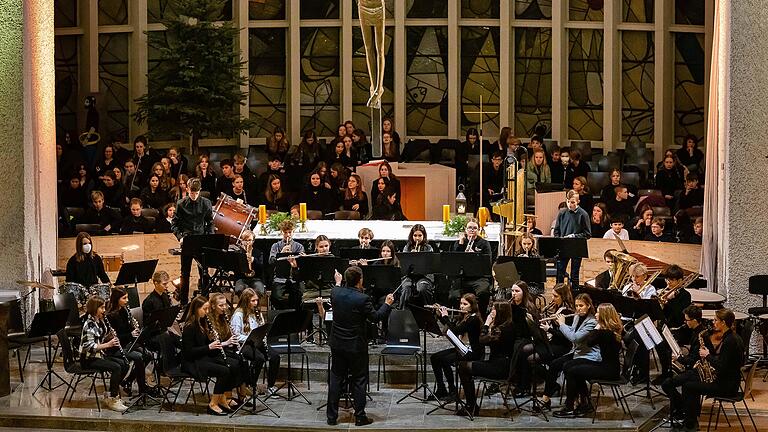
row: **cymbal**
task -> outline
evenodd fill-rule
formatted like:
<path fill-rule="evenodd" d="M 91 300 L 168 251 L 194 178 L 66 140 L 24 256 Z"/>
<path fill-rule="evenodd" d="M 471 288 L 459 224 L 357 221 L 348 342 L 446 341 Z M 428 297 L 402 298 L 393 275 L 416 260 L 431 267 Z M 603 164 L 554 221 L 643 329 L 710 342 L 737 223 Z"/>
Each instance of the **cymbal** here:
<path fill-rule="evenodd" d="M 16 283 L 22 286 L 24 286 L 32 288 L 37 288 L 44 289 L 55 290 L 55 287 L 48 285 L 35 281 L 17 280 Z"/>

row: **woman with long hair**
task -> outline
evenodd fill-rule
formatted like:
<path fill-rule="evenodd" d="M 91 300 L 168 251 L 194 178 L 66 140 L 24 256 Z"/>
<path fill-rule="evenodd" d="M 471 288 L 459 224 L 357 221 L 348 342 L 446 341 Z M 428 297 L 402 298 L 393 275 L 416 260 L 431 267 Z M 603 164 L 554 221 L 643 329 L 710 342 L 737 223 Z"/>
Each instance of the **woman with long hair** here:
<path fill-rule="evenodd" d="M 105 271 L 102 259 L 99 255 L 94 252 L 91 236 L 86 232 L 80 232 L 75 239 L 75 252 L 70 258 L 67 263 L 66 270 L 66 281 L 71 282 L 78 283 L 86 287 L 98 283 L 110 283 L 109 277 Z"/>
<path fill-rule="evenodd" d="M 391 166 L 388 161 L 384 161 L 379 164 L 379 178 L 386 178 L 387 186 L 389 186 L 396 192 L 398 197 L 400 196 L 400 183 L 397 177 L 392 172 Z M 383 190 L 378 187 L 379 179 L 373 180 L 370 194 L 372 203 L 375 203 L 378 196 Z"/>
<path fill-rule="evenodd" d="M 167 192 L 172 188 L 170 177 L 165 174 L 165 170 L 163 165 L 161 162 L 157 162 L 152 165 L 151 175 L 157 176 L 160 181 L 159 188 Z"/>
<path fill-rule="evenodd" d="M 355 129 L 352 135 L 353 147 L 358 155 L 359 161 L 361 164 L 365 164 L 369 162 L 373 157 L 372 152 L 372 145 L 369 143 L 365 133 L 362 129 Z"/>
<path fill-rule="evenodd" d="M 537 183 L 552 183 L 551 172 L 547 160 L 546 151 L 542 148 L 536 148 L 533 152 L 531 161 L 526 165 L 526 177 L 528 189 L 534 189 Z"/>
<path fill-rule="evenodd" d="M 106 144 L 103 149 L 102 152 L 97 161 L 94 168 L 94 177 L 99 178 L 103 176 L 108 171 L 110 171 L 117 166 L 114 156 L 115 150 L 113 144 Z"/>
<path fill-rule="evenodd" d="M 208 155 L 203 154 L 198 157 L 198 162 L 195 168 L 196 177 L 200 179 L 202 188 L 200 189 L 203 191 L 207 191 L 212 198 L 214 196 L 217 189 L 217 178 L 215 172 L 210 166 L 210 160 Z"/>
<path fill-rule="evenodd" d="M 299 202 L 307 203 L 307 209 L 310 210 L 320 211 L 324 214 L 336 211 L 338 207 L 334 193 L 330 188 L 326 188 L 322 181 L 322 176 L 320 170 L 315 170 L 310 174 L 308 184 L 306 184 L 299 198 Z"/>
<path fill-rule="evenodd" d="M 279 370 L 280 360 L 279 354 L 272 350 L 262 341 L 245 344 L 251 331 L 266 324 L 266 319 L 261 312 L 259 304 L 261 296 L 252 288 L 246 288 L 240 295 L 237 306 L 232 316 L 230 325 L 233 334 L 239 345 L 243 346 L 241 350 L 242 355 L 251 362 L 250 379 L 254 383 L 260 375 L 261 370 L 268 361 L 269 365 L 267 371 L 267 396 L 273 395 L 277 389 L 275 384 Z"/>
<path fill-rule="evenodd" d="M 362 189 L 362 181 L 359 175 L 353 174 L 348 178 L 347 187 L 344 193 L 343 206 L 343 210 L 356 211 L 360 214 L 362 220 L 368 216 L 369 211 L 367 194 Z"/>
<path fill-rule="evenodd" d="M 148 184 L 141 192 L 140 198 L 145 208 L 151 208 L 160 209 L 165 205 L 173 201 L 168 193 L 168 192 L 161 187 L 161 180 L 159 176 L 155 174 L 152 174 L 149 179 Z"/>
<path fill-rule="evenodd" d="M 290 204 L 286 195 L 283 190 L 281 177 L 272 173 L 268 178 L 266 189 L 264 192 L 266 210 L 274 210 L 282 212 L 287 212 L 290 208 Z"/>
<path fill-rule="evenodd" d="M 141 348 L 135 347 L 130 351 L 125 351 L 125 347 L 128 347 L 140 334 L 140 327 L 131 314 L 131 310 L 128 306 L 129 300 L 127 292 L 123 288 L 115 287 L 111 291 L 109 301 L 106 306 L 106 310 L 108 321 L 118 338 L 125 354 L 124 360 L 133 362 L 134 368 L 134 373 L 123 381 L 122 386 L 125 393 L 130 397 L 132 394 L 132 381 L 137 380 L 139 393 L 157 396 L 158 392 L 156 388 L 151 388 L 146 385 L 144 352 Z M 113 350 L 112 355 L 118 355 L 123 356 L 117 350 Z M 152 359 L 148 355 L 147 360 Z"/>
<path fill-rule="evenodd" d="M 579 194 L 579 206 L 583 208 L 588 214 L 593 210 L 594 204 L 594 200 L 589 188 L 587 184 L 587 179 L 583 176 L 576 176 L 573 180 L 573 190 Z"/>
<path fill-rule="evenodd" d="M 533 258 L 540 257 L 536 246 L 536 239 L 533 235 L 529 233 L 524 233 L 520 238 L 520 247 L 519 251 L 516 256 L 521 257 L 526 257 Z"/>
<path fill-rule="evenodd" d="M 290 144 L 283 128 L 276 126 L 273 131 L 273 133 L 267 140 L 267 149 L 268 157 L 271 159 L 276 156 L 282 161 L 284 160 L 290 148 Z"/>
<path fill-rule="evenodd" d="M 434 296 L 434 274 L 420 275 L 422 274 L 413 274 L 404 277 L 401 286 L 401 293 L 399 301 L 399 307 L 404 308 L 415 300 L 422 305 L 427 304 L 432 304 Z M 426 228 L 421 224 L 415 224 L 411 229 L 409 233 L 407 242 L 402 251 L 405 253 L 428 253 L 433 252 L 433 248 L 428 242 Z"/>
<path fill-rule="evenodd" d="M 604 236 L 605 232 L 607 232 L 609 228 L 608 222 L 609 220 L 606 205 L 602 201 L 594 204 L 591 210 L 591 235 L 596 238 L 600 238 Z"/>

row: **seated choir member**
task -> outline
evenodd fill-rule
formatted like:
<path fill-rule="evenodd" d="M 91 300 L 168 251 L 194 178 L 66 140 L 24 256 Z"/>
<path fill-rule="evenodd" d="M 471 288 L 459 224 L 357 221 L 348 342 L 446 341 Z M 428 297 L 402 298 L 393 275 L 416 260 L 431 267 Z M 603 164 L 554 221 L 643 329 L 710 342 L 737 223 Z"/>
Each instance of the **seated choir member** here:
<path fill-rule="evenodd" d="M 648 278 L 648 269 L 643 263 L 635 263 L 630 266 L 629 271 L 632 280 L 624 286 L 622 290 L 622 295 L 629 297 L 641 299 L 650 299 L 656 295 L 656 288 L 651 284 L 647 284 L 644 288 L 643 286 L 646 282 Z"/>
<path fill-rule="evenodd" d="M 76 253 L 68 260 L 66 268 L 66 281 L 78 283 L 86 287 L 98 283 L 110 283 L 109 277 L 105 271 L 102 259 L 99 255 L 94 252 L 91 237 L 87 232 L 80 232 L 77 236 L 75 242 Z"/>
<path fill-rule="evenodd" d="M 439 315 L 439 321 L 445 325 L 459 338 L 466 334 L 470 345 L 471 351 L 464 356 L 460 356 L 457 350 L 453 347 L 431 354 L 430 359 L 435 378 L 435 390 L 434 395 L 438 400 L 457 397 L 457 388 L 454 382 L 454 375 L 452 367 L 459 361 L 480 361 L 484 359 L 484 347 L 480 343 L 479 339 L 483 322 L 478 306 L 477 298 L 474 294 L 468 293 L 462 296 L 460 303 L 461 314 L 452 320 L 445 305 L 436 310 Z"/>
<path fill-rule="evenodd" d="M 353 247 L 353 249 L 372 249 L 371 242 L 374 237 L 373 231 L 366 227 L 365 228 L 360 229 L 357 235 L 359 242 L 358 246 Z"/>
<path fill-rule="evenodd" d="M 670 235 L 664 232 L 665 227 L 665 223 L 664 219 L 658 217 L 654 217 L 652 221 L 651 226 L 651 232 L 645 236 L 644 241 L 669 242 L 676 242 L 676 240 Z"/>
<path fill-rule="evenodd" d="M 380 195 L 374 200 L 373 209 L 371 215 L 371 220 L 408 220 L 403 213 L 400 203 L 398 200 L 398 193 L 392 188 L 386 187 Z M 384 181 L 382 178 L 380 181 Z"/>
<path fill-rule="evenodd" d="M 539 254 L 536 247 L 536 240 L 534 236 L 530 233 L 524 233 L 520 238 L 520 245 L 521 249 L 516 256 L 521 257 L 538 258 Z"/>
<path fill-rule="evenodd" d="M 246 204 L 253 205 L 259 203 L 255 196 L 251 196 L 251 191 L 246 189 L 245 181 L 243 175 L 239 174 L 235 174 L 234 179 L 232 183 L 232 197 L 233 199 L 241 201 Z"/>
<path fill-rule="evenodd" d="M 413 273 L 403 278 L 399 303 L 399 308 L 404 309 L 409 303 L 432 304 L 434 295 L 434 274 L 421 275 Z M 407 242 L 402 251 L 406 253 L 433 252 L 432 246 L 428 243 L 426 228 L 420 224 L 415 224 L 410 231 Z"/>
<path fill-rule="evenodd" d="M 465 395 L 465 407 L 457 411 L 456 415 L 465 416 L 470 414 L 474 416 L 479 415 L 479 408 L 476 401 L 474 377 L 481 377 L 502 379 L 508 377 L 510 358 L 513 351 L 516 336 L 511 304 L 507 302 L 495 302 L 481 330 L 479 343 L 490 348 L 490 353 L 488 360 L 470 361 L 460 361 L 459 366 L 459 376 Z"/>
<path fill-rule="evenodd" d="M 595 288 L 600 289 L 606 290 L 610 287 L 611 281 L 613 276 L 611 270 L 614 259 L 613 253 L 618 251 L 615 249 L 609 249 L 604 252 L 603 258 L 608 267 L 606 270 L 598 274 L 595 279 Z"/>
<path fill-rule="evenodd" d="M 449 302 L 452 304 L 457 304 L 461 296 L 466 293 L 472 293 L 477 296 L 480 312 L 486 311 L 490 300 L 490 289 L 492 284 L 491 275 L 486 276 L 457 278 L 452 282 L 449 294 Z M 465 252 L 478 254 L 488 258 L 490 263 L 492 252 L 491 247 L 489 242 L 478 235 L 479 226 L 477 220 L 473 218 L 468 218 L 464 232 L 460 233 L 458 241 L 452 245 L 451 251 L 456 252 Z"/>
<path fill-rule="evenodd" d="M 141 348 L 135 346 L 130 352 L 125 350 L 139 335 L 140 331 L 140 327 L 131 315 L 131 311 L 128 305 L 129 300 L 127 292 L 123 288 L 116 287 L 111 290 L 109 302 L 106 306 L 108 320 L 110 325 L 115 332 L 125 353 L 125 358 L 133 362 L 134 368 L 136 372 L 123 381 L 123 389 L 127 396 L 132 396 L 132 383 L 134 379 L 137 381 L 139 393 L 154 396 L 160 395 L 156 388 L 151 388 L 146 385 L 145 374 L 145 357 Z M 123 357 L 117 349 L 113 349 L 111 355 Z M 147 355 L 146 359 L 151 361 L 151 356 Z"/>
<path fill-rule="evenodd" d="M 268 177 L 267 185 L 264 191 L 264 203 L 268 211 L 269 210 L 274 210 L 282 212 L 288 212 L 290 205 L 287 195 L 283 189 L 281 177 L 273 174 Z"/>
<path fill-rule="evenodd" d="M 362 181 L 359 175 L 353 174 L 348 177 L 347 186 L 343 196 L 343 210 L 356 211 L 360 214 L 361 219 L 365 219 L 368 215 L 369 211 L 367 194 L 362 189 Z"/>
<path fill-rule="evenodd" d="M 142 215 L 142 201 L 138 198 L 133 198 L 130 202 L 130 211 L 131 215 L 124 219 L 121 225 L 120 234 L 147 233 L 153 233 L 153 226 L 149 219 Z"/>
<path fill-rule="evenodd" d="M 379 179 L 384 179 L 385 186 L 389 187 L 396 192 L 396 195 L 399 199 L 401 188 L 400 181 L 392 172 L 391 165 L 386 161 L 384 161 L 379 164 L 379 178 L 372 181 L 371 194 L 371 203 L 377 203 L 377 197 L 385 190 L 381 186 Z"/>
<path fill-rule="evenodd" d="M 238 272 L 236 276 L 235 289 L 235 293 L 239 295 L 246 288 L 251 288 L 260 294 L 258 295 L 264 295 L 265 291 L 265 285 L 262 280 L 263 268 L 263 256 L 259 249 L 254 247 L 254 243 L 255 235 L 251 230 L 247 229 L 241 234 L 241 249 L 245 257 L 246 262 L 249 262 L 248 269 L 245 273 Z"/>
<path fill-rule="evenodd" d="M 149 179 L 148 184 L 141 192 L 140 197 L 145 208 L 154 208 L 159 210 L 165 205 L 173 201 L 172 200 L 168 192 L 161 187 L 161 177 L 155 174 L 152 174 Z"/>
<path fill-rule="evenodd" d="M 583 343 L 588 347 L 597 348 L 599 355 L 597 359 L 591 358 L 581 358 L 572 360 L 564 364 L 566 388 L 566 403 L 562 410 L 552 413 L 557 417 L 580 417 L 592 412 L 594 409 L 591 404 L 588 384 L 588 380 L 600 379 L 609 380 L 617 380 L 620 375 L 620 354 L 622 347 L 622 338 L 623 326 L 619 316 L 613 305 L 608 303 L 603 303 L 598 306 L 596 315 L 597 325 L 583 339 Z"/>
<path fill-rule="evenodd" d="M 156 221 L 154 229 L 156 233 L 172 233 L 172 223 L 176 208 L 176 203 L 169 203 L 164 206 L 161 210 L 157 220 Z"/>
<path fill-rule="evenodd" d="M 271 298 L 271 304 L 277 309 L 283 309 L 298 308 L 301 298 L 301 289 L 298 282 L 294 278 L 298 266 L 295 258 L 291 257 L 287 259 L 288 267 L 276 265 L 278 253 L 286 254 L 299 255 L 304 254 L 304 247 L 299 242 L 293 241 L 292 237 L 295 226 L 293 221 L 289 220 L 285 220 L 280 224 L 280 228 L 282 235 L 282 239 L 271 246 L 269 258 L 268 260 L 270 265 L 275 265 Z"/>
<path fill-rule="evenodd" d="M 123 403 L 120 396 L 120 385 L 124 377 L 131 372 L 130 363 L 121 357 L 119 353 L 110 350 L 111 354 L 106 351 L 113 348 L 117 349 L 120 345 L 120 339 L 112 336 L 110 328 L 105 320 L 105 301 L 97 296 L 91 296 L 86 303 L 86 311 L 87 317 L 83 326 L 79 351 L 79 356 L 82 367 L 109 373 L 109 395 L 106 399 L 106 404 L 109 409 L 123 413 L 127 408 Z"/>
<path fill-rule="evenodd" d="M 245 288 L 239 296 L 237 307 L 233 313 L 230 325 L 231 330 L 239 345 L 244 345 L 251 331 L 261 326 L 265 325 L 266 321 L 259 308 L 259 301 L 263 295 L 250 288 Z M 267 373 L 267 395 L 270 396 L 276 393 L 277 389 L 275 385 L 280 364 L 280 355 L 272 350 L 262 341 L 254 343 L 247 343 L 241 350 L 243 357 L 251 362 L 250 379 L 253 383 L 257 380 L 264 365 L 269 362 Z"/>
<path fill-rule="evenodd" d="M 213 331 L 224 327 L 228 329 L 228 325 L 214 327 L 210 317 L 212 307 L 204 296 L 197 296 L 190 301 L 189 311 L 182 333 L 182 370 L 203 381 L 209 378 L 215 378 L 215 385 L 207 409 L 207 414 L 222 416 L 232 412 L 237 405 L 225 395 L 242 383 L 239 362 L 231 355 L 226 354 L 226 348 L 235 345 L 236 341 L 229 330 L 224 334 L 215 335 Z M 231 336 L 225 340 L 221 338 Z"/>
<path fill-rule="evenodd" d="M 698 430 L 698 420 L 701 410 L 702 396 L 709 397 L 717 396 L 728 397 L 735 397 L 740 390 L 741 374 L 741 368 L 744 363 L 744 343 L 735 330 L 735 314 L 729 309 L 721 309 L 716 312 L 711 330 L 703 332 L 702 337 L 705 346 L 700 346 L 694 353 L 699 360 L 708 364 L 715 370 L 713 382 L 702 382 L 699 372 L 682 374 L 675 384 L 682 387 L 682 393 L 678 392 L 676 387 L 669 386 L 665 389 L 670 397 L 671 405 L 678 410 L 682 409 L 683 425 L 678 431 L 692 432 Z"/>
<path fill-rule="evenodd" d="M 119 212 L 105 205 L 104 195 L 101 191 L 95 190 L 91 192 L 91 200 L 92 206 L 86 209 L 84 214 L 82 223 L 91 224 L 96 224 L 100 226 L 100 234 L 108 234 L 119 231 L 121 219 Z"/>
<path fill-rule="evenodd" d="M 324 214 L 334 212 L 338 207 L 333 191 L 323 185 L 320 172 L 317 169 L 310 174 L 310 179 L 309 183 L 305 185 L 299 197 L 299 202 L 307 203 L 307 209 L 310 210 L 320 211 Z"/>
<path fill-rule="evenodd" d="M 561 391 L 561 386 L 556 382 L 566 363 L 575 359 L 585 359 L 599 361 L 600 357 L 599 349 L 594 346 L 586 345 L 585 340 L 586 335 L 595 328 L 597 323 L 594 316 L 595 310 L 591 298 L 588 294 L 582 293 L 575 298 L 575 314 L 571 325 L 566 325 L 566 317 L 561 313 L 555 315 L 558 329 L 567 340 L 571 343 L 572 347 L 568 353 L 551 361 L 545 374 L 545 385 L 542 402 L 545 409 L 551 407 L 551 398 L 555 393 Z M 566 410 L 573 410 L 574 406 L 565 406 Z"/>
<path fill-rule="evenodd" d="M 702 311 L 697 305 L 690 305 L 684 311 L 686 323 L 685 328 L 685 335 L 689 338 L 685 339 L 681 335 L 675 334 L 676 338 L 682 347 L 687 346 L 687 353 L 686 353 L 672 359 L 683 368 L 680 370 L 676 370 L 677 374 L 669 374 L 662 383 L 661 388 L 670 399 L 670 412 L 673 419 L 682 424 L 684 411 L 680 400 L 674 396 L 678 394 L 676 388 L 681 386 L 686 382 L 691 381 L 691 376 L 699 373 L 693 367 L 700 358 L 699 351 L 700 347 L 699 340 L 699 335 L 706 330 L 705 326 L 702 322 Z"/>

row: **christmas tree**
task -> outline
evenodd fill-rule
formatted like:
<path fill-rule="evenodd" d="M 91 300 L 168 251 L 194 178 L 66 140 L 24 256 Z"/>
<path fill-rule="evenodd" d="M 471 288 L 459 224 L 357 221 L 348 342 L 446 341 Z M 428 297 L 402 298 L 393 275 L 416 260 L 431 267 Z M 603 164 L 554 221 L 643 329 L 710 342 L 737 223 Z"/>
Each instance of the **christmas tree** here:
<path fill-rule="evenodd" d="M 217 135 L 231 138 L 248 130 L 253 125 L 250 120 L 240 116 L 238 106 L 244 104 L 247 94 L 240 89 L 248 81 L 240 75 L 243 67 L 239 50 L 235 50 L 235 41 L 239 31 L 229 22 L 221 21 L 226 0 L 170 0 L 169 9 L 178 11 L 178 15 L 166 17 L 162 22 L 166 28 L 165 34 L 158 32 L 148 33 L 148 44 L 158 50 L 160 63 L 152 73 L 147 93 L 138 99 L 138 108 L 133 117 L 139 124 L 146 120 L 152 133 L 177 134 L 180 138 L 191 137 L 193 153 L 197 153 L 199 139 L 204 136 Z"/>

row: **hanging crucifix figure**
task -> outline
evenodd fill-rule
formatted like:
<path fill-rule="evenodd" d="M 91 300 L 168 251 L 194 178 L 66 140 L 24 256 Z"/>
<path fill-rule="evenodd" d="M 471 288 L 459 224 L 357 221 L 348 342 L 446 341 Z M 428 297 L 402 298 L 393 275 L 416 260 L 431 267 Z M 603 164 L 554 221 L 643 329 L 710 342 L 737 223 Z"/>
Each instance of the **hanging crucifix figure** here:
<path fill-rule="evenodd" d="M 367 67 L 370 80 L 370 97 L 366 106 L 373 108 L 380 108 L 381 104 L 381 100 L 384 90 L 383 84 L 385 63 L 385 7 L 384 0 L 358 0 L 358 10 L 366 56 Z"/>

